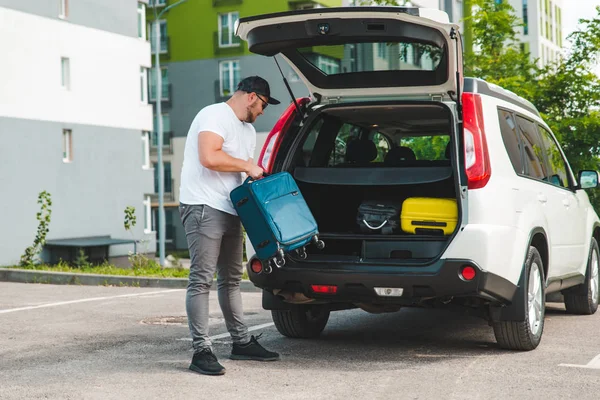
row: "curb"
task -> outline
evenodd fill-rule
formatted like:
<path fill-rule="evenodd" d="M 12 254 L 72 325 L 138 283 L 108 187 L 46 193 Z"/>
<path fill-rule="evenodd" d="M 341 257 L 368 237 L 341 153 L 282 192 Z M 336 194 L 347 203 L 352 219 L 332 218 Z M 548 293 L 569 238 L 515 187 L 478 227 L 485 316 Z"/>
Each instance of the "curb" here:
<path fill-rule="evenodd" d="M 147 277 L 129 276 L 67 273 L 65 272 L 37 271 L 11 268 L 0 268 L 0 281 L 6 282 L 56 284 L 71 285 L 104 286 L 126 286 L 160 288 L 178 288 L 183 289 L 187 288 L 188 278 L 165 278 Z M 240 287 L 243 292 L 258 292 L 262 289 L 256 288 L 250 280 L 241 280 Z M 216 290 L 216 279 L 211 287 L 211 290 Z"/>

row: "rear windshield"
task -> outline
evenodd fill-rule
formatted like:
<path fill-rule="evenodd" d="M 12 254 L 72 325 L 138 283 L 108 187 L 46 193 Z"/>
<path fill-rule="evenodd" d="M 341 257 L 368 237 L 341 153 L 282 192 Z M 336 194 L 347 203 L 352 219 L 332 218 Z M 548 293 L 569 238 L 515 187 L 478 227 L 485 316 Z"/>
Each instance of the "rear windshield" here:
<path fill-rule="evenodd" d="M 358 72 L 385 71 L 436 71 L 440 65 L 443 49 L 435 45 L 410 42 L 374 42 L 370 43 L 348 43 L 341 45 L 335 45 L 306 47 L 297 49 L 301 56 L 326 75 L 333 75 Z"/>
<path fill-rule="evenodd" d="M 416 132 L 410 133 L 382 132 L 372 126 L 360 126 L 332 118 L 325 120 L 319 120 L 313 125 L 300 148 L 302 153 L 297 155 L 297 166 L 312 167 L 390 167 L 441 166 L 450 165 L 450 134 L 443 132 L 429 133 L 425 134 Z"/>

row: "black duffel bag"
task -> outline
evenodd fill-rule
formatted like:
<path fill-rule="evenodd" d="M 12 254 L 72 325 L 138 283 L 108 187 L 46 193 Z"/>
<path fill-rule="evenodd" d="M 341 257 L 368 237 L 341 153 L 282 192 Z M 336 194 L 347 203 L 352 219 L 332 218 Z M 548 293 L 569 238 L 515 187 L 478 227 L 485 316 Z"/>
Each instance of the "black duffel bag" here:
<path fill-rule="evenodd" d="M 401 204 L 397 204 L 387 201 L 365 201 L 359 206 L 356 221 L 360 228 L 360 231 L 364 233 L 370 233 L 391 234 L 399 228 L 400 222 L 400 216 Z"/>

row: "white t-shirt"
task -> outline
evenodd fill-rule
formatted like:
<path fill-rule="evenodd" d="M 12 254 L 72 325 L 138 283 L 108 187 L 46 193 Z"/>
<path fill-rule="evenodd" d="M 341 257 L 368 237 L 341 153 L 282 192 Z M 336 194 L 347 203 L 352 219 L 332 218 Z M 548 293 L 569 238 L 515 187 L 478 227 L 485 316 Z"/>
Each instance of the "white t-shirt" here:
<path fill-rule="evenodd" d="M 256 142 L 256 131 L 252 124 L 240 121 L 230 106 L 224 102 L 205 107 L 195 117 L 190 127 L 186 140 L 181 177 L 180 194 L 179 198 L 181 203 L 192 205 L 198 205 L 203 204 L 230 214 L 237 215 L 230 198 L 230 192 L 243 183 L 244 173 L 240 172 L 219 172 L 206 168 L 200 163 L 198 148 L 198 136 L 200 132 L 207 131 L 214 132 L 224 139 L 222 150 L 232 157 L 245 160 L 252 158 L 255 150 Z"/>

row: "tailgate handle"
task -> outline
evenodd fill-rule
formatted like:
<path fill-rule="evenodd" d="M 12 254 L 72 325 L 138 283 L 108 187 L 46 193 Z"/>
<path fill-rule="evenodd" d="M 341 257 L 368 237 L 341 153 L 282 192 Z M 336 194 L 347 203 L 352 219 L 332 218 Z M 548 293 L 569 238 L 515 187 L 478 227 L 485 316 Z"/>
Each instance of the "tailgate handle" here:
<path fill-rule="evenodd" d="M 368 24 L 367 25 L 367 31 L 385 31 L 385 25 L 383 24 L 377 23 L 370 23 Z"/>

